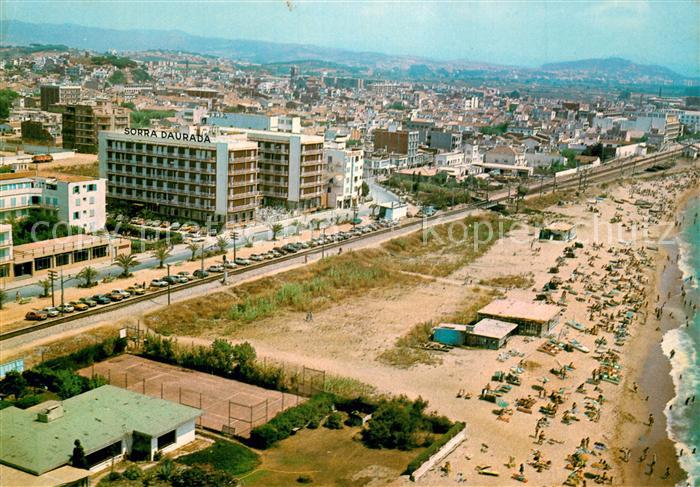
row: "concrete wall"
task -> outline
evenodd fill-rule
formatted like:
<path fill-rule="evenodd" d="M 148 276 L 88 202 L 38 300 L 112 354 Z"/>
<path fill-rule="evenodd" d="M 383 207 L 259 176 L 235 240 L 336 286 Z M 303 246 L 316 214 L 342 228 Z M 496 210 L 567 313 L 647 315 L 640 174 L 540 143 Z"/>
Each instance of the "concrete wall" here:
<path fill-rule="evenodd" d="M 418 481 L 421 477 L 453 451 L 461 443 L 467 438 L 467 430 L 465 425 L 465 428 L 449 441 L 437 452 L 427 460 L 424 464 L 411 474 L 411 481 Z"/>

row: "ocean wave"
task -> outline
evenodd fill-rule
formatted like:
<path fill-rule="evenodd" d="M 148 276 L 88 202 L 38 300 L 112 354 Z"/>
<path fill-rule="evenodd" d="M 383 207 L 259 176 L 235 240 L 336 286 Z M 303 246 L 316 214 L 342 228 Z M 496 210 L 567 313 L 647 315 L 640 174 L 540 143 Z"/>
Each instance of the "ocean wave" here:
<path fill-rule="evenodd" d="M 671 373 L 675 392 L 675 396 L 666 404 L 665 413 L 667 421 L 667 434 L 674 443 L 678 455 L 682 450 L 685 454 L 679 458 L 679 463 L 688 476 L 689 485 L 694 485 L 695 481 L 700 481 L 700 462 L 697 462 L 691 452 L 696 442 L 693 437 L 696 426 L 693 422 L 698 420 L 693 417 L 692 410 L 699 406 L 685 407 L 685 399 L 697 394 L 700 383 L 700 370 L 698 366 L 698 355 L 697 344 L 688 332 L 689 328 L 675 328 L 664 334 L 661 346 L 664 354 L 668 357 L 672 368 Z M 670 409 L 671 404 L 675 407 Z"/>

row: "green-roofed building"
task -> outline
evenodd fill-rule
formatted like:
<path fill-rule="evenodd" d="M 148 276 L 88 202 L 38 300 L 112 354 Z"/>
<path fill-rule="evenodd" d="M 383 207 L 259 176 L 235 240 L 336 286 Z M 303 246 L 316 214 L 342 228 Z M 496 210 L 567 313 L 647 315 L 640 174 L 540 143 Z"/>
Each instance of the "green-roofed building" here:
<path fill-rule="evenodd" d="M 202 412 L 198 409 L 106 385 L 62 401 L 49 401 L 24 410 L 13 407 L 0 410 L 0 463 L 36 475 L 41 475 L 70 463 L 75 440 L 79 440 L 84 449 L 89 470 L 96 471 L 132 452 L 142 455 L 146 459 L 151 459 L 156 452 L 168 452 L 194 440 L 196 419 Z"/>

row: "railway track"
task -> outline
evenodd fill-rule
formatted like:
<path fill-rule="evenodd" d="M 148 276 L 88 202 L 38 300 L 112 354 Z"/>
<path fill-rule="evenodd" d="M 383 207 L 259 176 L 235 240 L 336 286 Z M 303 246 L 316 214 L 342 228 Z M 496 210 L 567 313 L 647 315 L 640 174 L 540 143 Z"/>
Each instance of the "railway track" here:
<path fill-rule="evenodd" d="M 409 233 L 422 228 L 448 222 L 462 217 L 475 210 L 489 208 L 511 199 L 506 192 L 494 194 L 489 200 L 462 206 L 458 208 L 441 212 L 435 215 L 421 219 L 413 219 L 397 226 L 381 229 L 343 241 L 331 243 L 294 254 L 288 254 L 274 259 L 227 271 L 227 276 L 244 276 L 249 272 L 307 256 L 316 255 L 325 251 L 390 233 Z M 683 152 L 679 149 L 640 159 L 620 162 L 613 165 L 606 165 L 590 170 L 584 180 L 578 173 L 558 180 L 552 178 L 528 185 L 528 197 L 553 190 L 577 188 L 583 184 L 597 184 L 618 179 L 626 169 L 632 168 L 634 173 L 653 166 L 670 158 L 678 156 Z M 222 274 L 215 274 L 207 277 L 172 287 L 149 292 L 144 295 L 131 297 L 126 300 L 101 306 L 82 312 L 51 319 L 21 328 L 0 333 L 0 343 L 10 339 L 64 324 L 76 320 L 100 315 L 141 302 L 164 296 L 171 292 L 192 288 L 222 279 Z"/>

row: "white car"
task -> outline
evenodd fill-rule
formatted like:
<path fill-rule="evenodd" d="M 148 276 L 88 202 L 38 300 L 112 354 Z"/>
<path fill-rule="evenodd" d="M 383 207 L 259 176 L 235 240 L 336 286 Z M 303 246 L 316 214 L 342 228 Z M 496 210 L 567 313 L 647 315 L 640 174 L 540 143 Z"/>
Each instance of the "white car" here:
<path fill-rule="evenodd" d="M 167 287 L 168 285 L 168 283 L 167 282 L 160 279 L 153 279 L 150 284 L 153 287 Z"/>
<path fill-rule="evenodd" d="M 127 291 L 122 289 L 114 289 L 113 291 L 112 289 L 112 294 L 117 294 L 121 295 L 124 299 L 129 298 L 131 295 L 132 294 Z"/>
<path fill-rule="evenodd" d="M 59 315 L 60 314 L 59 310 L 55 307 L 47 307 L 42 310 L 48 317 L 55 317 Z"/>

